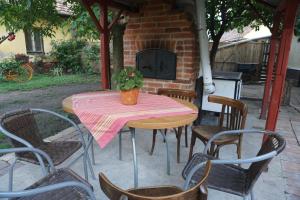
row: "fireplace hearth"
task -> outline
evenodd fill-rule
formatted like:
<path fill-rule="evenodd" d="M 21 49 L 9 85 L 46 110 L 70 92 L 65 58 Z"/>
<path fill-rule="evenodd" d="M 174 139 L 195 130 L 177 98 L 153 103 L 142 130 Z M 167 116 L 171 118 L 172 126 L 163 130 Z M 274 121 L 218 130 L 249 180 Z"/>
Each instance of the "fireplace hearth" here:
<path fill-rule="evenodd" d="M 154 48 L 150 49 L 146 49 L 141 51 L 136 54 L 136 59 L 137 67 L 141 72 L 145 78 L 149 78 L 167 80 L 176 80 L 176 54 L 173 52 L 169 51 L 165 49 L 157 48 Z"/>

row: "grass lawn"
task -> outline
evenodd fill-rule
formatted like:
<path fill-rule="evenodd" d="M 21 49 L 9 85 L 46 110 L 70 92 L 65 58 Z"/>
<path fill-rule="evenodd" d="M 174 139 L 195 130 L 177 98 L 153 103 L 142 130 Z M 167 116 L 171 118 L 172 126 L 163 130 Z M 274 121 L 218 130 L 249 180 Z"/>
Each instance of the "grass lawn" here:
<path fill-rule="evenodd" d="M 64 85 L 70 84 L 93 83 L 97 83 L 100 78 L 100 74 L 96 75 L 78 74 L 72 75 L 54 76 L 35 74 L 32 79 L 32 80 L 26 82 L 18 83 L 20 82 L 7 81 L 0 78 L 0 93 L 2 93 L 12 91 L 26 91 L 35 89 L 46 88 L 46 87 Z"/>

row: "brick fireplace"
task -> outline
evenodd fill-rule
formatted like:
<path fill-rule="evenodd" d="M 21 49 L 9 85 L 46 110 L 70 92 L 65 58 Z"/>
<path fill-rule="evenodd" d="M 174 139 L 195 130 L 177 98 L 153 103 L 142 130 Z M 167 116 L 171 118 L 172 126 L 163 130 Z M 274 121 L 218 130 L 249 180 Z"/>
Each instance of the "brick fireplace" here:
<path fill-rule="evenodd" d="M 183 11 L 179 11 L 173 4 L 164 2 L 160 0 L 151 0 L 143 4 L 140 9 L 139 13 L 129 14 L 128 21 L 124 35 L 124 66 L 136 66 L 136 57 L 137 53 L 146 49 L 164 49 L 176 54 L 176 80 L 165 80 L 161 79 L 145 78 L 143 91 L 152 93 L 156 93 L 158 88 L 170 88 L 194 90 L 195 80 L 196 80 L 199 66 L 199 61 L 197 41 L 197 33 L 191 17 Z"/>

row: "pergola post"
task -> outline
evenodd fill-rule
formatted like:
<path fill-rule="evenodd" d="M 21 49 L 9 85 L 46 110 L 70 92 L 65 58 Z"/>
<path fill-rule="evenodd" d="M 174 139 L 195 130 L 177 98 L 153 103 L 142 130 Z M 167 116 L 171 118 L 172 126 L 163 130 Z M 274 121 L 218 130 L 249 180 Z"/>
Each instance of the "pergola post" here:
<path fill-rule="evenodd" d="M 274 83 L 273 83 L 271 99 L 268 111 L 268 115 L 266 123 L 266 130 L 274 131 L 275 129 L 280 107 L 282 94 L 283 92 L 286 75 L 289 55 L 293 34 L 296 15 L 298 6 L 300 2 L 299 0 L 290 0 L 285 2 L 282 9 L 280 9 L 284 15 L 283 25 L 284 25 L 281 37 L 276 66 L 276 71 Z"/>
<path fill-rule="evenodd" d="M 102 33 L 100 35 L 100 43 L 101 49 L 100 47 L 101 61 L 101 69 L 102 87 L 104 89 L 109 89 L 111 88 L 110 73 L 110 64 L 109 45 L 109 38 L 108 19 L 108 7 L 107 0 L 101 0 L 100 3 L 100 24 L 103 29 Z"/>
<path fill-rule="evenodd" d="M 276 13 L 273 20 L 273 27 L 271 31 L 272 34 L 270 44 L 270 50 L 268 58 L 267 71 L 267 77 L 264 89 L 264 93 L 262 103 L 260 118 L 263 119 L 267 118 L 266 117 L 267 109 L 270 99 L 271 85 L 272 85 L 273 75 L 275 60 L 276 56 L 275 56 L 277 48 L 279 48 L 277 46 L 279 42 L 279 38 L 280 36 L 279 32 L 279 28 L 282 16 L 281 17 L 281 13 Z"/>
<path fill-rule="evenodd" d="M 113 3 L 112 2 L 107 0 L 82 0 L 82 5 L 86 8 L 96 27 L 100 34 L 100 42 L 101 50 L 100 48 L 101 68 L 101 75 L 102 89 L 111 89 L 110 64 L 109 38 L 112 27 L 119 20 L 123 10 L 122 6 L 121 6 L 114 4 L 114 6 L 119 7 L 120 7 L 120 9 L 118 13 L 109 25 L 108 20 L 108 6 Z M 97 17 L 92 8 L 93 4 L 97 4 L 100 8 L 99 19 Z"/>

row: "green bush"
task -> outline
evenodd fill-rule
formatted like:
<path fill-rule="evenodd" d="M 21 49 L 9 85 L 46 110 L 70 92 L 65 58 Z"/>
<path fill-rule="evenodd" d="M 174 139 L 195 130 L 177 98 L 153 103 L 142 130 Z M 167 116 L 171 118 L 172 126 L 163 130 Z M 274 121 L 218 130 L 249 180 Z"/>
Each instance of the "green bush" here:
<path fill-rule="evenodd" d="M 65 41 L 57 42 L 52 42 L 52 50 L 50 54 L 50 55 L 54 57 L 58 62 L 59 67 L 61 67 L 65 73 L 89 73 L 93 72 L 94 67 L 95 63 L 97 63 L 99 59 L 99 47 L 95 45 L 89 45 L 86 41 L 82 40 L 69 40 Z"/>
<path fill-rule="evenodd" d="M 100 69 L 99 66 L 99 58 L 100 52 L 99 45 L 91 44 L 92 45 L 87 44 L 83 49 L 82 54 L 82 65 L 84 66 L 85 72 L 90 73 L 95 73 L 96 69 Z"/>
<path fill-rule="evenodd" d="M 17 61 L 16 61 L 13 59 L 5 59 L 0 62 L 0 76 L 4 76 L 6 74 L 10 72 L 11 73 L 13 73 L 21 75 L 25 73 L 26 71 L 25 69 L 21 67 L 21 63 Z"/>

